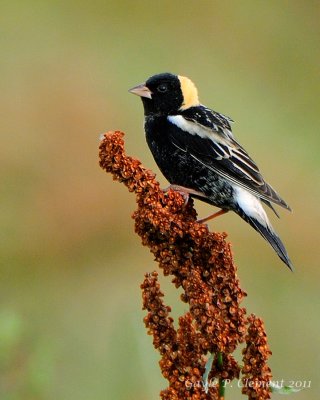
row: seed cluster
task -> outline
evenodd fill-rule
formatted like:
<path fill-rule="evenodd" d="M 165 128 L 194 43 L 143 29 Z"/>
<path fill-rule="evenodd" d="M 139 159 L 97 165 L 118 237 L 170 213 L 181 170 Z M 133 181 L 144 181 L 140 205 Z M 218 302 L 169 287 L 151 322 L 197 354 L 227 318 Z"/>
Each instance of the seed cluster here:
<path fill-rule="evenodd" d="M 218 382 L 239 377 L 240 369 L 232 354 L 239 344 L 246 340 L 248 349 L 254 338 L 257 347 L 251 347 L 247 352 L 252 360 L 262 354 L 257 352 L 260 336 L 248 333 L 246 311 L 240 304 L 246 294 L 240 287 L 230 246 L 225 239 L 227 234 L 209 232 L 208 227 L 197 222 L 192 199 L 185 204 L 185 198 L 178 192 L 171 190 L 165 193 L 161 189 L 152 172 L 144 168 L 139 161 L 125 154 L 124 149 L 123 132 L 110 132 L 105 134 L 100 144 L 100 167 L 112 174 L 114 179 L 124 183 L 130 191 L 136 193 L 137 209 L 133 215 L 135 230 L 141 238 L 143 244 L 150 249 L 164 274 L 172 276 L 174 285 L 183 289 L 182 300 L 189 305 L 189 311 L 179 319 L 179 327 L 175 329 L 170 313 L 170 307 L 165 305 L 156 273 L 146 274 L 142 285 L 143 307 L 148 313 L 144 321 L 149 333 L 153 336 L 153 345 L 161 354 L 160 366 L 163 376 L 169 381 L 169 387 L 161 393 L 162 399 L 220 399 L 218 385 L 211 385 L 206 393 L 200 384 L 209 352 L 215 355 L 209 378 Z M 270 378 L 265 369 L 259 371 L 260 362 L 256 362 L 254 377 Z M 250 373 L 245 369 L 248 365 L 245 361 L 244 374 Z M 222 363 L 218 361 L 218 355 L 222 355 Z"/>
<path fill-rule="evenodd" d="M 267 338 L 264 327 L 263 321 L 252 314 L 248 319 L 249 325 L 246 337 L 246 346 L 243 350 L 243 361 L 244 365 L 242 369 L 242 384 L 243 382 L 242 393 L 247 395 L 249 399 L 262 400 L 271 398 L 270 397 L 269 383 L 272 377 L 271 371 L 266 362 L 269 357 L 272 353 L 269 349 L 267 342 Z"/>

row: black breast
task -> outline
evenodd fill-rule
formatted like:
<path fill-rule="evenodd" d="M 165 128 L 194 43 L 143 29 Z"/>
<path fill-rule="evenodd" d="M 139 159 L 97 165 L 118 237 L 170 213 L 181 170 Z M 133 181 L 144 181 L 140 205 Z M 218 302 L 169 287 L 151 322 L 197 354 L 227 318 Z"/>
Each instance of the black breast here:
<path fill-rule="evenodd" d="M 226 206 L 226 198 L 230 197 L 233 188 L 223 179 L 197 160 L 188 152 L 176 146 L 172 141 L 171 137 L 176 135 L 171 135 L 171 130 L 181 130 L 169 122 L 165 116 L 151 116 L 146 118 L 145 125 L 146 138 L 148 145 L 159 168 L 167 180 L 172 184 L 181 186 L 201 192 L 208 197 L 208 202 L 217 206 Z M 182 130 L 181 134 L 186 134 Z"/>

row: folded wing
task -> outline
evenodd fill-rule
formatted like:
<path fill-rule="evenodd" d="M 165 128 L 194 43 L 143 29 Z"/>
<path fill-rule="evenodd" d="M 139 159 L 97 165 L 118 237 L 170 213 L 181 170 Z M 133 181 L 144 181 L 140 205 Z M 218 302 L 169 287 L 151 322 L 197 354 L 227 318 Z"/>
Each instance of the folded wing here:
<path fill-rule="evenodd" d="M 167 119 L 181 129 L 171 131 L 171 139 L 175 146 L 188 153 L 195 159 L 230 182 L 239 185 L 258 197 L 265 201 L 268 206 L 272 202 L 290 210 L 290 208 L 286 203 L 263 178 L 258 167 L 248 154 L 233 137 L 229 123 L 230 119 L 212 111 L 204 107 L 197 107 L 197 112 L 184 112 L 179 115 L 169 116 Z"/>

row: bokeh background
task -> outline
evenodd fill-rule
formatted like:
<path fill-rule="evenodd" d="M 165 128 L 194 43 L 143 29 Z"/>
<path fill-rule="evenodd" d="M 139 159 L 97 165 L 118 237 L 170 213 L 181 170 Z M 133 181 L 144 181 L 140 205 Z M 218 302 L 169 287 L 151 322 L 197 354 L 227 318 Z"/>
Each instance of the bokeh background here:
<path fill-rule="evenodd" d="M 294 209 L 293 214 L 280 209 L 281 221 L 269 215 L 285 243 L 297 270 L 292 274 L 262 239 L 235 215 L 229 214 L 210 223 L 212 229 L 229 232 L 242 286 L 249 294 L 245 302 L 246 308 L 264 319 L 273 355 L 270 361 L 275 380 L 293 380 L 312 387 L 292 396 L 300 400 L 319 398 L 319 318 L 319 175 L 320 6 L 318 1 L 159 1 L 11 1 L 1 1 L 0 24 L 1 61 L 0 65 L 1 161 L 0 320 L 0 396 L 2 400 L 141 399 L 158 398 L 158 392 L 167 385 L 159 371 L 157 354 L 142 322 L 140 283 L 145 272 L 157 268 L 151 256 L 134 234 L 131 214 L 135 208 L 134 197 L 98 167 L 99 133 L 118 129 L 125 130 L 127 152 L 141 159 L 146 166 L 155 170 L 162 184 L 167 184 L 158 171 L 145 143 L 142 127 L 142 107 L 138 98 L 126 91 L 155 73 L 169 71 L 191 77 L 197 83 L 203 103 L 233 118 L 235 135 L 258 163 L 265 176 Z M 177 293 L 168 279 L 162 279 L 166 302 L 174 307 L 174 315 L 184 312 Z M 213 210 L 209 206 L 196 203 L 202 217 Z M 237 387 L 226 392 L 233 399 L 243 398 Z"/>

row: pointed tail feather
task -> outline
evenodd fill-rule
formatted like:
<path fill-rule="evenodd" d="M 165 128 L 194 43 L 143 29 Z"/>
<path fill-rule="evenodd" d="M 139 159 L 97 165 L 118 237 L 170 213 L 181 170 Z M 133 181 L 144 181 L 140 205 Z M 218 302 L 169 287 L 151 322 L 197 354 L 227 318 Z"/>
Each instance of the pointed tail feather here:
<path fill-rule="evenodd" d="M 282 261 L 289 267 L 292 272 L 293 270 L 293 265 L 289 257 L 284 245 L 281 240 L 273 229 L 268 220 L 266 225 L 264 225 L 255 218 L 244 213 L 243 210 L 239 210 L 238 213 L 242 218 L 252 226 L 255 230 L 261 234 L 264 239 L 268 241 Z"/>
<path fill-rule="evenodd" d="M 280 217 L 280 216 L 276 209 L 274 207 L 271 202 L 263 199 L 260 200 L 265 203 L 268 207 L 272 209 L 272 210 L 279 219 Z"/>

